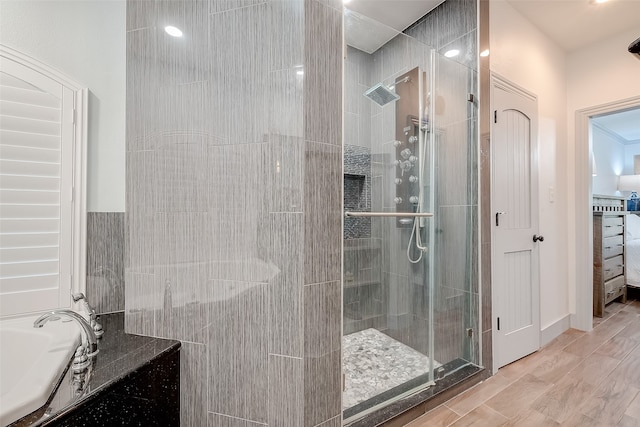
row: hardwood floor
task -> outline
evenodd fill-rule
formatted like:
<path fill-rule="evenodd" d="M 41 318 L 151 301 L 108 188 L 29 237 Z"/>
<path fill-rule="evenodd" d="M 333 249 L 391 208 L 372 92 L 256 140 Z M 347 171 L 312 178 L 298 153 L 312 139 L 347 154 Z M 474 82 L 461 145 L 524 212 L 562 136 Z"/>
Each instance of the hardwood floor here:
<path fill-rule="evenodd" d="M 594 318 L 594 330 L 588 333 L 571 329 L 562 334 L 539 351 L 502 368 L 492 377 L 450 400 L 407 425 L 407 427 L 460 426 L 595 426 L 599 427 L 618 426 L 640 426 L 640 301 L 631 301 L 625 304 L 615 302 L 606 307 L 604 318 Z"/>

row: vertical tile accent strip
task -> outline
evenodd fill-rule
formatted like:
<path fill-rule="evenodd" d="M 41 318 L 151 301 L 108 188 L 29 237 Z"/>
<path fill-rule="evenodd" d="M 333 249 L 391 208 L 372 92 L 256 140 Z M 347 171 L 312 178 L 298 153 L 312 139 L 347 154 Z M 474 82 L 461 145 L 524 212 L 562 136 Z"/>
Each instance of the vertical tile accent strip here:
<path fill-rule="evenodd" d="M 270 318 L 269 353 L 297 357 L 303 357 L 303 301 L 302 238 L 302 214 L 288 214 L 274 213 L 270 215 L 271 221 L 271 234 L 270 257 L 273 264 L 279 266 L 279 271 L 272 279 L 270 283 Z"/>
<path fill-rule="evenodd" d="M 342 29 L 342 12 L 314 0 L 305 0 L 304 57 L 305 80 L 303 109 L 305 145 L 304 210 L 304 325 L 305 337 L 304 372 L 304 426 L 315 426 L 335 417 L 341 413 L 341 329 L 342 293 L 340 288 L 342 228 L 342 63 L 343 36 Z"/>
<path fill-rule="evenodd" d="M 277 355 L 269 354 L 269 386 L 268 393 L 271 398 L 268 411 L 269 412 L 268 423 L 270 426 L 293 427 L 298 427 L 303 425 L 304 408 L 303 371 L 304 366 L 302 358 L 285 357 Z"/>
<path fill-rule="evenodd" d="M 120 311 L 124 311 L 124 269 L 126 245 L 125 230 L 125 214 L 121 212 L 87 212 L 87 269 L 86 294 L 88 300 L 99 314 Z"/>
<path fill-rule="evenodd" d="M 181 410 L 180 415 L 180 425 L 185 426 L 205 426 L 207 422 L 206 400 L 207 394 L 207 377 L 205 374 L 207 370 L 206 359 L 206 346 L 202 344 L 195 344 L 182 342 L 180 360 L 181 364 L 180 387 Z"/>
<path fill-rule="evenodd" d="M 304 417 L 304 427 L 314 427 L 323 422 L 340 414 L 341 410 L 341 391 L 342 387 L 341 364 L 341 351 L 340 350 L 316 357 L 305 357 L 304 362 L 304 408 L 305 412 Z"/>
<path fill-rule="evenodd" d="M 209 286 L 211 303 L 209 310 L 209 334 L 207 346 L 209 398 L 207 408 L 211 411 L 266 424 L 268 413 L 268 361 L 267 344 L 269 335 L 268 318 L 268 300 L 269 284 L 215 280 Z"/>
<path fill-rule="evenodd" d="M 341 170 L 341 147 L 317 142 L 306 141 L 305 145 L 304 212 L 304 273 L 304 284 L 321 283 L 340 279 L 341 249 L 342 234 L 341 229 L 341 185 L 342 181 Z"/>

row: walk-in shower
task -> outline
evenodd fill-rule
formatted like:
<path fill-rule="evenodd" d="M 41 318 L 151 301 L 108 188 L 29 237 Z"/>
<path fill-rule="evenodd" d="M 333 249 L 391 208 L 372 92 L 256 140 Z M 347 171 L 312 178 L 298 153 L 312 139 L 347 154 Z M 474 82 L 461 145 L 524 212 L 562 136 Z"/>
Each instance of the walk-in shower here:
<path fill-rule="evenodd" d="M 474 69 L 441 55 L 428 44 L 404 33 L 398 32 L 375 48 L 346 33 L 348 44 L 345 65 L 344 207 L 343 314 L 343 368 L 345 379 L 343 398 L 343 417 L 346 424 L 356 423 L 382 408 L 429 389 L 466 366 L 478 366 L 479 355 L 477 272 L 477 226 L 475 106 L 468 101 L 475 90 Z M 346 32 L 353 26 L 348 20 L 358 20 L 358 26 L 370 25 L 369 35 L 389 29 L 359 13 L 348 11 L 345 23 Z"/>

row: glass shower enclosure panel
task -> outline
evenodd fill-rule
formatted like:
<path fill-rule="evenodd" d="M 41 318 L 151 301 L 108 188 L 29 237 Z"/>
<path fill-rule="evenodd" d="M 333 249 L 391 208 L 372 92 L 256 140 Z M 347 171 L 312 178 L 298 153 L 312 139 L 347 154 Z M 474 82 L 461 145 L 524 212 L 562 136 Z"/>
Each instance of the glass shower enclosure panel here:
<path fill-rule="evenodd" d="M 345 382 L 343 405 L 345 419 L 373 410 L 415 390 L 433 384 L 435 369 L 441 365 L 433 356 L 433 300 L 429 296 L 434 276 L 434 220 L 434 142 L 429 123 L 430 86 L 433 79 L 433 49 L 403 34 L 397 33 L 376 49 L 353 44 L 348 46 L 345 68 L 344 217 L 344 318 L 343 363 Z M 367 19 L 353 14 L 350 19 Z"/>
<path fill-rule="evenodd" d="M 345 10 L 345 35 L 347 43 L 344 83 L 344 127 L 343 330 L 343 419 L 347 423 L 435 384 L 441 379 L 478 359 L 478 345 L 471 332 L 477 323 L 477 295 L 473 294 L 476 221 L 477 210 L 468 196 L 473 193 L 475 160 L 473 119 L 469 119 L 468 88 L 474 79 L 470 69 L 439 54 L 430 46 L 350 10 Z"/>

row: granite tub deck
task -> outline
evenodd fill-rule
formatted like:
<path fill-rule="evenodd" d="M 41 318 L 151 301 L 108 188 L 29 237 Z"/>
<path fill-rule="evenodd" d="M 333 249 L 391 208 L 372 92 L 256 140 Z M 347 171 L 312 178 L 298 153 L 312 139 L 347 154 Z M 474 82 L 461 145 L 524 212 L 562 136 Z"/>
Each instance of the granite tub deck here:
<path fill-rule="evenodd" d="M 378 395 L 408 382 L 413 379 L 427 375 L 430 368 L 430 360 L 427 356 L 375 329 L 371 328 L 343 336 L 343 368 L 345 375 L 345 390 L 343 394 L 343 408 L 345 409 L 353 407 Z M 442 365 L 434 360 L 434 369 Z"/>
<path fill-rule="evenodd" d="M 10 427 L 39 426 L 109 426 L 118 425 L 141 426 L 180 426 L 180 392 L 179 387 L 180 345 L 178 341 L 125 334 L 123 312 L 100 316 L 105 332 L 99 343 L 99 354 L 85 376 L 79 376 L 67 371 L 55 393 L 45 406 L 13 423 Z"/>

